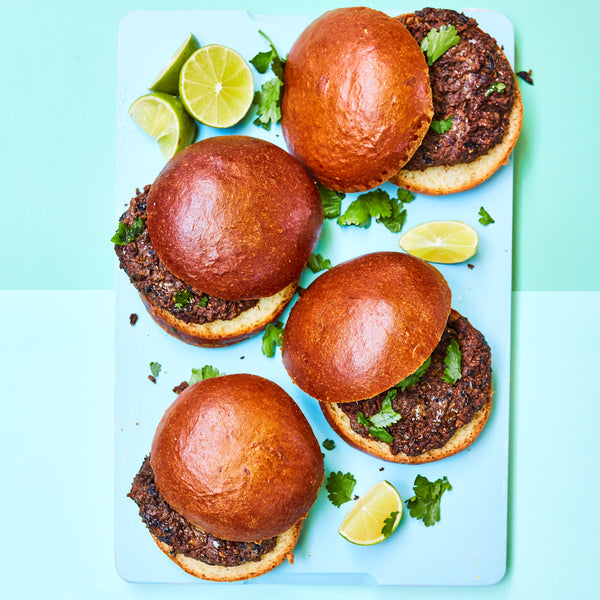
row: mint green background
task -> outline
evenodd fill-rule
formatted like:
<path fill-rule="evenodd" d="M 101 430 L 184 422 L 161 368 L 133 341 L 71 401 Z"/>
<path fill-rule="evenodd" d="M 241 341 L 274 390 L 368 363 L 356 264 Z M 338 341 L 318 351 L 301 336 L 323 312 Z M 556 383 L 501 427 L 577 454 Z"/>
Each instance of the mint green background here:
<path fill-rule="evenodd" d="M 3 68 L 0 101 L 2 112 L 2 202 L 3 224 L 0 240 L 0 289 L 112 289 L 114 262 L 109 240 L 114 230 L 116 79 L 116 47 L 118 22 L 129 10 L 158 9 L 246 8 L 257 13 L 320 13 L 329 8 L 357 3 L 310 0 L 295 4 L 264 0 L 134 1 L 22 0 L 2 8 L 3 32 L 0 41 Z M 515 198 L 514 290 L 600 290 L 600 270 L 596 261 L 600 207 L 596 193 L 597 149 L 594 112 L 600 93 L 597 65 L 597 3 L 581 0 L 566 3 L 555 0 L 502 0 L 491 2 L 482 0 L 474 5 L 504 12 L 516 27 L 516 70 L 533 70 L 534 87 L 522 84 L 526 120 L 515 154 Z M 404 1 L 372 1 L 368 5 L 379 9 L 412 10 L 428 5 Z M 462 9 L 473 4 L 449 2 L 444 7 Z"/>

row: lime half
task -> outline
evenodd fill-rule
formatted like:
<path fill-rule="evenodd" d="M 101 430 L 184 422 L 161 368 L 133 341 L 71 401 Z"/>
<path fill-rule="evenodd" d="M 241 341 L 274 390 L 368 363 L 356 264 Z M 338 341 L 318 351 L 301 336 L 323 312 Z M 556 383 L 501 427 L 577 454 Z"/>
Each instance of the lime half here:
<path fill-rule="evenodd" d="M 344 519 L 338 530 L 343 537 L 354 544 L 363 545 L 371 545 L 376 544 L 388 538 L 396 529 L 401 519 L 403 510 L 402 499 L 394 487 L 388 482 L 384 480 L 375 484 L 362 496 L 356 502 Z"/>
<path fill-rule="evenodd" d="M 152 93 L 138 98 L 130 107 L 129 114 L 140 128 L 156 139 L 165 158 L 169 159 L 179 150 L 193 142 L 197 133 L 197 125 L 184 108 L 180 100 L 173 96 L 161 93 Z"/>
<path fill-rule="evenodd" d="M 450 264 L 462 262 L 470 258 L 476 253 L 478 245 L 478 235 L 472 227 L 460 221 L 430 221 L 417 226 L 405 233 L 399 241 L 399 245 L 408 253 L 430 262 Z"/>
<path fill-rule="evenodd" d="M 188 58 L 199 48 L 199 44 L 194 36 L 190 33 L 165 66 L 159 73 L 155 79 L 149 87 L 150 91 L 166 93 L 177 96 L 179 92 L 179 79 L 181 68 Z"/>
<path fill-rule="evenodd" d="M 235 51 L 225 46 L 214 44 L 200 48 L 188 59 L 181 70 L 179 91 L 181 99 L 189 113 L 200 122 L 213 127 L 224 128 L 238 123 L 247 113 L 252 103 L 254 95 L 254 83 L 251 71 L 245 60 Z"/>

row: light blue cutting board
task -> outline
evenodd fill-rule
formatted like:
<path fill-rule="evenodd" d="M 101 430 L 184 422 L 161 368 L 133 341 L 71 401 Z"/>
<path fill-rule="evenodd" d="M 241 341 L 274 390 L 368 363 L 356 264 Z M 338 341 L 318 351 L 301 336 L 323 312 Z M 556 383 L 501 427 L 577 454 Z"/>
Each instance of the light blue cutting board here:
<path fill-rule="evenodd" d="M 329 437 L 337 442 L 334 451 L 325 451 L 326 472 L 341 470 L 353 473 L 357 481 L 355 493 L 360 495 L 379 479 L 388 479 L 407 500 L 417 473 L 432 480 L 446 475 L 454 488 L 443 496 L 440 522 L 429 529 L 406 513 L 397 531 L 387 541 L 372 547 L 353 546 L 336 532 L 351 503 L 335 508 L 328 500 L 324 487 L 308 518 L 295 553 L 295 561 L 249 583 L 333 584 L 490 585 L 503 577 L 506 566 L 508 439 L 509 423 L 513 169 L 510 163 L 475 190 L 446 197 L 418 196 L 408 207 L 408 218 L 403 231 L 427 220 L 457 219 L 472 225 L 480 235 L 479 251 L 470 263 L 440 267 L 453 291 L 453 306 L 484 333 L 492 349 L 495 393 L 492 415 L 479 439 L 464 453 L 426 466 L 408 466 L 386 463 L 350 448 L 330 430 L 315 401 L 292 384 L 281 364 L 280 350 L 272 360 L 262 356 L 260 336 L 226 349 L 209 350 L 188 346 L 166 334 L 152 322 L 123 272 L 116 273 L 115 506 L 115 542 L 117 570 L 124 579 L 134 582 L 204 583 L 184 573 L 157 548 L 137 514 L 137 506 L 126 496 L 134 476 L 150 448 L 154 430 L 165 409 L 176 397 L 171 388 L 190 377 L 191 369 L 210 363 L 226 373 L 248 372 L 260 374 L 280 384 L 297 401 L 311 423 L 319 442 Z M 233 47 L 248 60 L 268 47 L 258 30 L 265 31 L 283 56 L 313 16 L 255 16 L 242 11 L 131 12 L 123 20 L 119 31 L 117 107 L 117 178 L 115 222 L 137 189 L 152 182 L 165 163 L 155 142 L 138 129 L 126 113 L 134 99 L 147 92 L 147 86 L 189 32 L 194 33 L 201 44 L 218 43 Z M 335 221 L 327 221 L 317 250 L 335 264 L 363 253 L 380 250 L 398 250 L 398 235 L 375 223 L 368 229 L 338 226 Z M 496 38 L 513 64 L 514 34 L 510 21 L 498 12 L 468 10 L 484 30 Z M 279 125 L 268 132 L 253 125 L 251 113 L 242 125 L 223 131 L 200 127 L 199 137 L 238 133 L 264 138 L 285 147 Z M 484 228 L 478 222 L 478 210 L 483 205 L 497 222 Z M 156 385 L 147 380 L 151 360 L 163 365 Z M 317 276 L 306 270 L 300 283 L 305 286 Z M 255 75 L 255 88 L 273 74 Z M 133 328 L 129 324 L 129 314 L 138 313 L 139 321 Z M 381 186 L 393 195 L 397 188 L 388 184 Z M 349 193 L 342 208 L 357 196 Z M 409 6 L 397 13 L 416 10 Z"/>

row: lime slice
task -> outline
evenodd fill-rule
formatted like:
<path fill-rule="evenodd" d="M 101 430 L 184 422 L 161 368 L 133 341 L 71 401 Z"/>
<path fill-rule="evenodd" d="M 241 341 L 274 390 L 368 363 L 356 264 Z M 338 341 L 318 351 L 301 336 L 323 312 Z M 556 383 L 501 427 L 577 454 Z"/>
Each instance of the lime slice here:
<path fill-rule="evenodd" d="M 363 545 L 371 545 L 376 544 L 386 539 L 395 531 L 401 519 L 403 510 L 402 499 L 394 487 L 388 482 L 383 480 L 371 487 L 354 505 L 344 519 L 338 530 L 343 537 L 354 544 Z"/>
<path fill-rule="evenodd" d="M 254 95 L 254 82 L 250 68 L 243 58 L 235 51 L 222 45 L 212 44 L 199 49 L 184 64 L 180 76 L 180 96 L 188 112 L 200 122 L 213 127 L 224 128 L 234 125 L 244 117 L 252 103 Z"/>
<path fill-rule="evenodd" d="M 421 224 L 408 231 L 400 238 L 399 245 L 408 253 L 430 262 L 443 263 L 449 264 L 462 262 L 470 258 L 476 253 L 478 245 L 478 236 L 475 230 L 467 224 L 457 221 L 434 221 Z"/>
<path fill-rule="evenodd" d="M 199 48 L 199 44 L 191 32 L 173 55 L 165 67 L 163 68 L 149 87 L 150 91 L 166 93 L 177 96 L 179 92 L 179 79 L 181 68 L 188 58 Z"/>
<path fill-rule="evenodd" d="M 137 124 L 147 133 L 156 139 L 165 158 L 169 159 L 179 150 L 193 142 L 197 133 L 197 125 L 185 110 L 180 100 L 173 96 L 161 93 L 152 93 L 138 98 L 130 107 L 129 114 Z"/>

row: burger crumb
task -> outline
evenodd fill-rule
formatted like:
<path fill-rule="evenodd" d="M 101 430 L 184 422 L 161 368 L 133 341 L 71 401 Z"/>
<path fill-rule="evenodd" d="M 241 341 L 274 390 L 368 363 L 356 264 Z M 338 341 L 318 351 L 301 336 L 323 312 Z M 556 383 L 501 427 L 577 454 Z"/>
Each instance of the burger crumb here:
<path fill-rule="evenodd" d="M 245 356 L 241 356 L 240 359 L 245 359 Z"/>
<path fill-rule="evenodd" d="M 380 467 L 379 470 L 380 471 L 384 471 L 384 467 Z"/>
<path fill-rule="evenodd" d="M 290 552 L 291 553 L 288 553 L 286 557 L 290 565 L 293 565 L 294 563 L 294 554 Z"/>
<path fill-rule="evenodd" d="M 152 375 L 148 375 L 148 379 L 153 383 L 155 384 L 156 382 L 156 378 Z"/>
<path fill-rule="evenodd" d="M 358 500 L 359 498 L 359 496 L 355 494 L 353 497 L 354 500 Z"/>
<path fill-rule="evenodd" d="M 535 85 L 534 84 L 532 77 L 532 70 L 530 69 L 527 71 L 520 71 L 515 74 L 520 77 L 522 79 L 527 83 L 531 85 Z"/>
<path fill-rule="evenodd" d="M 130 325 L 132 326 L 136 324 L 138 319 L 138 315 L 134 313 L 132 313 L 129 318 Z"/>
<path fill-rule="evenodd" d="M 182 381 L 181 383 L 173 388 L 173 392 L 177 394 L 179 394 L 185 390 L 189 385 L 186 381 Z"/>
<path fill-rule="evenodd" d="M 467 265 L 470 270 L 474 269 L 475 267 L 474 265 L 469 263 L 468 265 Z"/>

